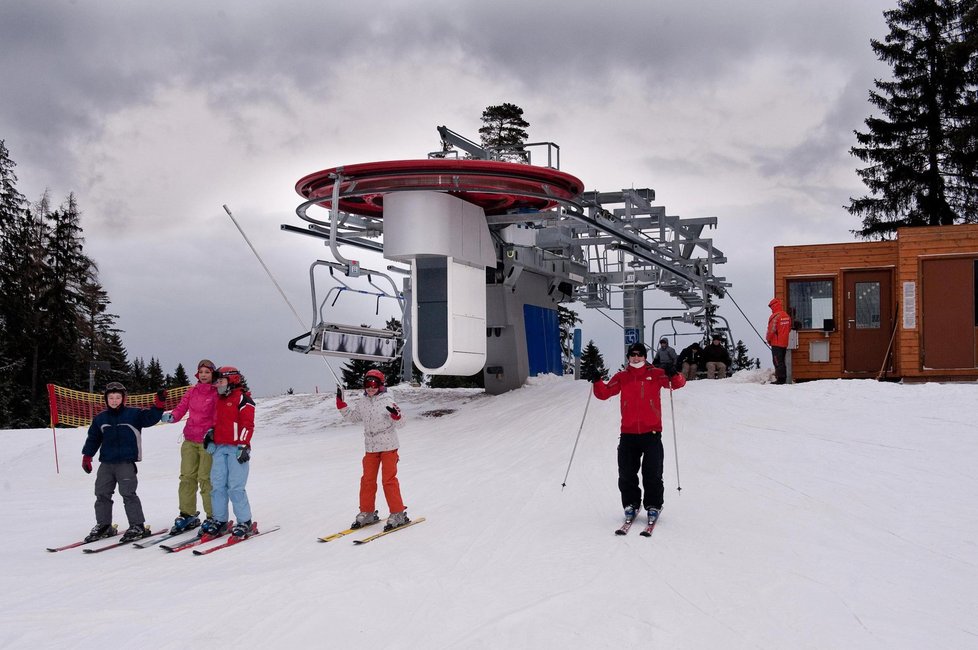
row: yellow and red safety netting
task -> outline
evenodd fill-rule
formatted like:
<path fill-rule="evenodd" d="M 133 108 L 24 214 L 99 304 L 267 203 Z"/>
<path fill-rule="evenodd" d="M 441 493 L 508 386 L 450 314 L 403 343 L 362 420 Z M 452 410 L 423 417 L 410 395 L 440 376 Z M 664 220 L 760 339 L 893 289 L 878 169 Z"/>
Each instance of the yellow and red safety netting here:
<path fill-rule="evenodd" d="M 48 383 L 49 406 L 52 428 L 61 425 L 71 427 L 87 427 L 96 415 L 106 409 L 103 393 L 93 393 L 74 390 Z M 153 406 L 157 394 L 153 393 L 127 394 L 125 405 L 140 408 Z M 165 410 L 172 410 L 191 386 L 167 388 L 167 394 Z"/>

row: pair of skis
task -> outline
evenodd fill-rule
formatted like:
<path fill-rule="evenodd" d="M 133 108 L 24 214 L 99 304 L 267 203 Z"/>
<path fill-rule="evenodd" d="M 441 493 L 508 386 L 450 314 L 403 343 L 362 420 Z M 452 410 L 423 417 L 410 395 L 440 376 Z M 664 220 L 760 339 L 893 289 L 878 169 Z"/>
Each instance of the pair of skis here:
<path fill-rule="evenodd" d="M 626 520 L 622 526 L 615 531 L 615 535 L 623 536 L 627 534 L 634 523 L 635 518 Z M 655 521 L 651 522 L 641 531 L 640 535 L 646 537 L 650 537 L 658 520 L 658 516 Z"/>
<path fill-rule="evenodd" d="M 95 548 L 86 548 L 81 550 L 85 553 L 90 554 L 100 553 L 113 549 L 131 546 L 138 548 L 147 548 L 191 531 L 186 530 L 171 534 L 168 530 L 161 530 L 132 543 L 119 541 Z M 202 550 L 194 550 L 195 555 L 204 555 L 220 549 L 235 545 L 248 539 L 280 530 L 280 525 L 258 532 L 257 523 L 253 523 L 250 534 L 242 538 L 230 536 L 228 540 L 221 544 Z M 219 539 L 223 535 L 212 535 L 202 534 L 176 544 L 159 546 L 167 552 L 177 552 L 198 546 Z M 116 535 L 112 535 L 88 542 L 83 540 L 62 546 L 46 548 L 50 552 L 58 552 L 110 539 Z M 234 522 L 228 522 L 229 531 Z M 113 524 L 113 529 L 117 531 L 117 526 Z"/>
<path fill-rule="evenodd" d="M 420 517 L 405 524 L 389 530 L 384 530 L 361 539 L 353 540 L 354 545 L 362 545 L 395 532 L 399 531 L 425 521 L 425 517 Z M 318 542 L 329 542 L 359 531 L 378 522 L 374 522 L 355 529 L 351 528 L 323 537 L 318 538 Z"/>

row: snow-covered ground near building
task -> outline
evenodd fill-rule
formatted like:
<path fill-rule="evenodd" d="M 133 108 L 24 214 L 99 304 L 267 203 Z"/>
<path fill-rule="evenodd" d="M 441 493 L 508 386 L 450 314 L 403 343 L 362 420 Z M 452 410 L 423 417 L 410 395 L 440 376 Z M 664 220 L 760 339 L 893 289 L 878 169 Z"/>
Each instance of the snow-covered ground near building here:
<path fill-rule="evenodd" d="M 128 548 L 97 555 L 44 550 L 83 537 L 93 525 L 93 477 L 80 470 L 83 430 L 58 430 L 61 473 L 56 475 L 51 430 L 0 431 L 0 519 L 5 523 L 0 570 L 0 648 L 360 647 L 365 648 L 973 648 L 978 647 L 978 441 L 974 413 L 978 384 L 906 385 L 868 381 L 822 381 L 789 386 L 765 385 L 762 373 L 717 381 L 698 381 L 663 397 L 666 505 L 653 537 L 613 535 L 621 517 L 615 474 L 619 400 L 589 400 L 589 384 L 556 377 L 532 378 L 525 388 L 495 397 L 473 390 L 391 389 L 405 413 L 399 474 L 408 514 L 428 521 L 360 547 L 350 542 L 366 532 L 322 545 L 315 538 L 347 527 L 355 515 L 363 442 L 360 426 L 343 422 L 329 394 L 259 399 L 248 494 L 259 526 L 282 525 L 280 531 L 207 556 Z M 176 516 L 181 423 L 145 429 L 139 491 L 150 525 L 162 529 Z M 579 428 L 582 433 L 565 486 L 561 487 Z M 121 499 L 116 497 L 115 521 L 126 524 Z"/>

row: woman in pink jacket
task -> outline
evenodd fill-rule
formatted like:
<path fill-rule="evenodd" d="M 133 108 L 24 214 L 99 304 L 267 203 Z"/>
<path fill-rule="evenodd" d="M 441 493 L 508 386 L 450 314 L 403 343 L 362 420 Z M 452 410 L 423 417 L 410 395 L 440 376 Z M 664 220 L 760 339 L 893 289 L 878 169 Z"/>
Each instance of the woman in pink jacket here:
<path fill-rule="evenodd" d="M 213 458 L 206 452 L 202 443 L 206 432 L 215 426 L 216 416 L 217 392 L 213 382 L 213 376 L 217 366 L 211 361 L 203 358 L 198 364 L 196 376 L 198 383 L 185 393 L 178 405 L 171 412 L 163 415 L 162 422 L 178 422 L 189 413 L 183 433 L 184 439 L 181 448 L 180 482 L 178 490 L 179 513 L 170 532 L 175 533 L 193 529 L 200 525 L 199 512 L 196 507 L 198 487 L 206 517 L 212 517 L 211 486 L 210 478 Z"/>

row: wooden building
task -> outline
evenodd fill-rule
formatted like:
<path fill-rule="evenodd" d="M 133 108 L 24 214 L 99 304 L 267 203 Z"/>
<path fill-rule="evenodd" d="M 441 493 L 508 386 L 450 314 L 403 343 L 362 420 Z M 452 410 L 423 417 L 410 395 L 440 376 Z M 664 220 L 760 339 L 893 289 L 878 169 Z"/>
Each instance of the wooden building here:
<path fill-rule="evenodd" d="M 775 293 L 795 322 L 799 346 L 792 351 L 792 376 L 794 380 L 834 378 L 901 378 L 906 381 L 978 380 L 978 302 L 976 296 L 978 269 L 978 225 L 899 228 L 896 239 L 889 241 L 775 247 L 774 254 Z"/>

